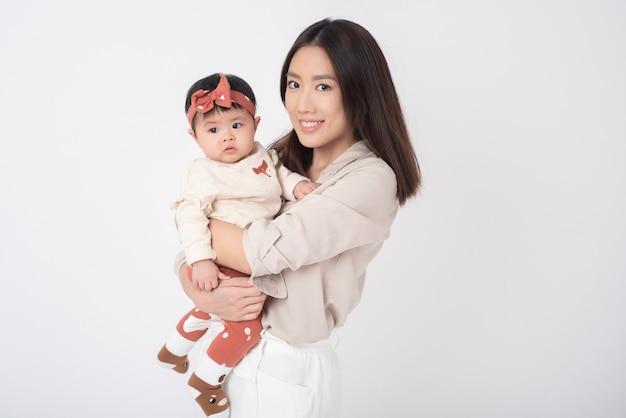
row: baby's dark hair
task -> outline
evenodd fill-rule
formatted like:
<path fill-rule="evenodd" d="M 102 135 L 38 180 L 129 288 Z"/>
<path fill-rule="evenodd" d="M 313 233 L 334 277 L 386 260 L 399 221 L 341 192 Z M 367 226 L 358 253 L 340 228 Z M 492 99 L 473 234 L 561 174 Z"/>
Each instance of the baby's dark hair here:
<path fill-rule="evenodd" d="M 216 88 L 220 80 L 220 73 L 215 73 L 197 81 L 191 86 L 187 92 L 185 103 L 185 114 L 187 114 L 190 106 L 192 95 L 199 90 L 207 90 L 211 91 Z M 250 85 L 246 81 L 239 77 L 231 74 L 224 74 L 230 85 L 231 91 L 237 91 L 247 96 L 256 108 L 256 99 L 253 91 Z M 230 109 L 220 106 L 214 107 L 219 111 L 226 111 Z M 233 101 L 232 106 L 239 109 L 244 109 L 243 107 Z M 193 120 L 198 116 L 198 115 L 197 113 Z M 204 116 L 208 114 L 200 114 Z"/>

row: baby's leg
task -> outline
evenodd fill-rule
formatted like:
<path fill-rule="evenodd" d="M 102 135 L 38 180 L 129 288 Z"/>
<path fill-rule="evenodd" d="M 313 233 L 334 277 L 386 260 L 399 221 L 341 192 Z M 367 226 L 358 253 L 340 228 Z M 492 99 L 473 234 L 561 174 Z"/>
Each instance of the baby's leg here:
<path fill-rule="evenodd" d="M 165 367 L 171 368 L 178 373 L 185 373 L 188 368 L 188 360 L 187 356 L 197 341 L 207 332 L 211 319 L 210 315 L 195 308 L 187 313 L 178 323 L 175 331 L 170 337 L 158 354 L 158 361 Z"/>
<path fill-rule="evenodd" d="M 252 321 L 234 322 L 224 321 L 225 328 L 211 343 L 206 353 L 200 360 L 198 366 L 188 382 L 196 401 L 207 416 L 217 417 L 228 416 L 229 410 L 229 402 L 222 388 L 222 383 L 230 371 L 260 339 L 261 322 L 260 317 Z"/>

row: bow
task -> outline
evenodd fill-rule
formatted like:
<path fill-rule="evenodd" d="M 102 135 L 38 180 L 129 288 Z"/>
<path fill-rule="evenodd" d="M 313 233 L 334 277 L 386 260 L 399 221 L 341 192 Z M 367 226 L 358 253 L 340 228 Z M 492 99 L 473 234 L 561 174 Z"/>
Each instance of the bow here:
<path fill-rule="evenodd" d="M 204 90 L 199 90 L 194 93 L 191 98 L 191 104 L 188 111 L 188 119 L 191 126 L 194 117 L 196 113 L 206 113 L 213 109 L 215 105 L 227 108 L 231 108 L 231 90 L 228 81 L 224 75 L 220 73 L 220 80 L 214 91 Z"/>

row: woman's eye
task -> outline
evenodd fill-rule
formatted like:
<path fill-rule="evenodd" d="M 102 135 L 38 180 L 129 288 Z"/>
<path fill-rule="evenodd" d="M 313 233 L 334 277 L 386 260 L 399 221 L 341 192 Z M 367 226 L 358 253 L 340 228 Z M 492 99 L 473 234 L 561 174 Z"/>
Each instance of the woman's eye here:
<path fill-rule="evenodd" d="M 330 86 L 325 84 L 321 84 L 317 86 L 317 90 L 324 91 L 330 90 Z"/>
<path fill-rule="evenodd" d="M 288 87 L 292 89 L 299 88 L 299 84 L 295 81 L 289 81 L 288 83 Z"/>

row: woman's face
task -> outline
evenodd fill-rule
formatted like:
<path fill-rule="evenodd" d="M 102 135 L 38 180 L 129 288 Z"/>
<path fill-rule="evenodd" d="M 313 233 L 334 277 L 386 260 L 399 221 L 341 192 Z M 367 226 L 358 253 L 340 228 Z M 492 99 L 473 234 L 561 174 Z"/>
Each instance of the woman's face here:
<path fill-rule="evenodd" d="M 339 83 L 331 63 L 326 54 L 321 48 L 314 46 L 306 46 L 299 49 L 292 58 L 286 75 L 287 79 L 285 98 L 285 106 L 289 114 L 293 126 L 301 143 L 305 146 L 326 153 L 329 163 L 354 143 L 353 128 L 348 122 L 345 115 Z"/>

